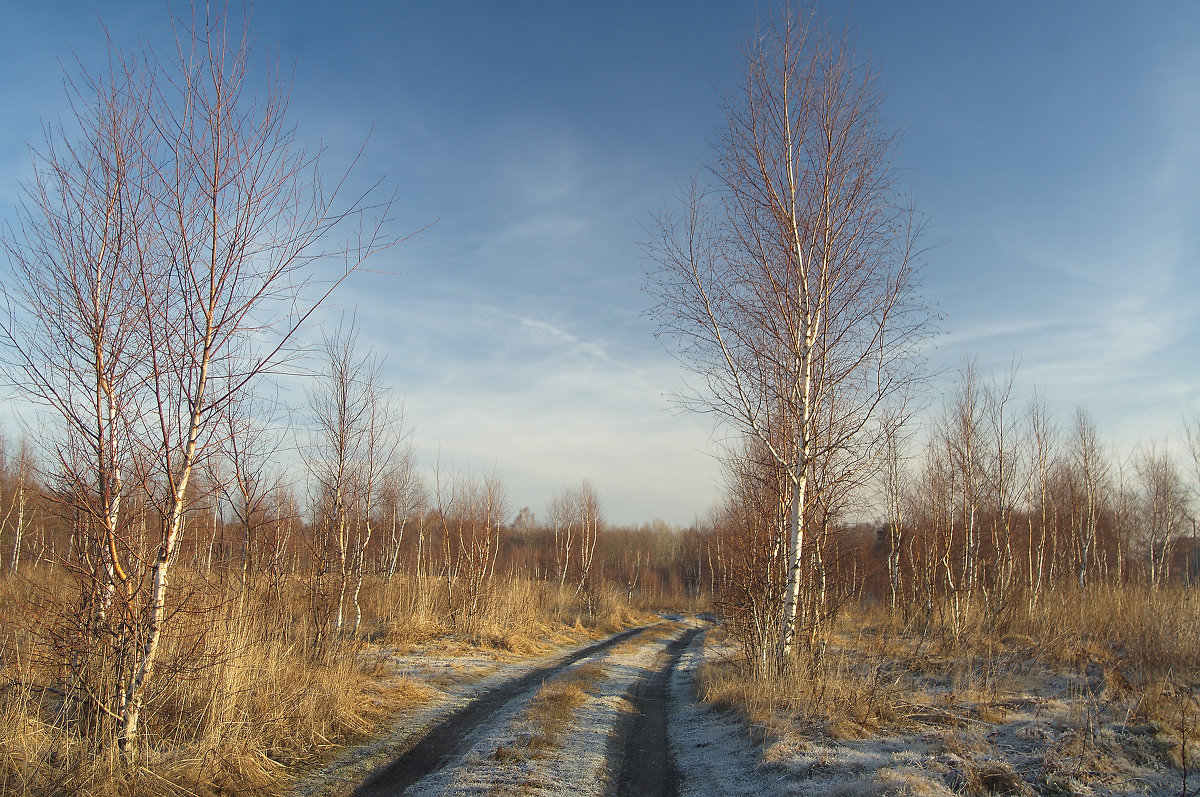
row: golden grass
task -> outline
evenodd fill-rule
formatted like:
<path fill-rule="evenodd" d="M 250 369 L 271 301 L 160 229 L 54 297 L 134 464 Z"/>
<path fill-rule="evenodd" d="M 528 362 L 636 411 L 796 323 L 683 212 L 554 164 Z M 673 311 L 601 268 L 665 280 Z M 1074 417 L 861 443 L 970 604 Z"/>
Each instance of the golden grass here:
<path fill-rule="evenodd" d="M 958 635 L 934 622 L 926 636 L 916 633 L 879 606 L 844 613 L 826 632 L 819 653 L 808 651 L 783 675 L 761 675 L 743 659 L 711 660 L 698 670 L 700 697 L 707 702 L 739 713 L 751 729 L 768 738 L 815 734 L 839 740 L 944 726 L 950 734 L 981 726 L 998 726 L 1029 707 L 1032 688 L 1052 674 L 1073 685 L 1062 697 L 1068 722 L 1079 730 L 1075 754 L 1086 757 L 1094 771 L 1103 771 L 1111 758 L 1118 767 L 1123 754 L 1098 742 L 1098 728 L 1146 726 L 1149 739 L 1143 752 L 1158 761 L 1181 769 L 1200 770 L 1200 601 L 1200 591 L 1176 587 L 1153 590 L 1132 586 L 1096 586 L 1084 592 L 1068 587 L 1045 595 L 1031 611 L 1023 600 L 1008 607 L 1002 624 L 972 616 Z M 1019 790 L 1010 771 L 984 769 L 966 775 L 971 788 L 979 792 Z"/>
<path fill-rule="evenodd" d="M 883 767 L 867 779 L 847 764 L 838 793 L 911 794 L 952 791 L 977 794 L 1074 794 L 1083 789 L 1107 790 L 1134 781 L 1174 784 L 1172 793 L 1180 793 L 1180 783 L 1200 784 L 1200 609 L 1200 591 L 1174 587 L 1157 590 L 1131 586 L 1093 586 L 1083 593 L 1071 586 L 1046 593 L 1032 610 L 1020 595 L 999 614 L 972 613 L 958 629 L 939 623 L 949 612 L 910 624 L 877 605 L 847 610 L 822 631 L 819 648 L 804 650 L 784 676 L 765 676 L 738 656 L 712 657 L 698 672 L 701 698 L 739 714 L 762 742 L 765 757 L 792 760 L 806 748 L 826 749 L 824 741 L 879 737 L 920 750 L 933 743 L 936 766 L 929 772 Z M 710 644 L 730 645 L 710 634 Z"/>
<path fill-rule="evenodd" d="M 164 643 L 164 661 L 180 654 L 197 656 L 204 664 L 198 671 L 173 673 L 159 680 L 144 726 L 146 744 L 135 767 L 121 766 L 109 743 L 96 753 L 95 741 L 81 737 L 74 726 L 65 724 L 51 693 L 39 690 L 53 675 L 29 667 L 0 699 L 0 792 L 7 794 L 55 793 L 65 789 L 85 794 L 134 795 L 184 793 L 202 795 L 278 792 L 287 782 L 291 768 L 374 728 L 393 703 L 364 699 L 368 678 L 355 646 L 316 660 L 272 636 L 261 620 L 229 603 L 220 616 L 207 618 L 199 651 L 192 647 L 198 629 L 182 627 Z"/>
<path fill-rule="evenodd" d="M 711 660 L 700 666 L 697 674 L 701 699 L 741 714 L 752 729 L 768 736 L 816 733 L 837 739 L 862 739 L 881 728 L 899 721 L 902 689 L 891 664 L 892 660 L 881 648 L 881 639 L 864 636 L 827 646 L 821 657 L 793 667 L 784 673 L 763 676 L 745 661 L 739 659 Z"/>
<path fill-rule="evenodd" d="M 389 582 L 368 578 L 362 589 L 363 622 L 357 635 L 314 645 L 320 620 L 314 613 L 312 585 L 296 578 L 280 578 L 241 594 L 235 584 L 179 570 L 173 593 L 192 597 L 166 628 L 161 669 L 143 725 L 144 749 L 135 767 L 121 762 L 111 742 L 88 737 L 62 716 L 53 687 L 61 678 L 46 643 L 10 621 L 0 624 L 0 793 L 7 795 L 78 794 L 82 797 L 149 795 L 269 795 L 282 793 L 295 778 L 342 746 L 383 730 L 395 712 L 428 699 L 430 688 L 390 671 L 388 650 L 442 649 L 476 658 L 516 658 L 543 653 L 553 646 L 576 641 L 632 616 L 611 597 L 593 600 L 590 612 L 546 585 L 520 579 L 498 579 L 477 616 L 456 625 L 445 612 L 443 583 L 398 575 Z M 54 604 L 70 608 L 70 585 L 44 568 L 17 579 L 0 576 L 0 618 L 20 617 Z M 577 699 L 552 693 L 538 703 L 548 715 L 556 701 Z"/>
<path fill-rule="evenodd" d="M 560 747 L 563 733 L 571 724 L 577 710 L 587 702 L 596 683 L 608 676 L 604 666 L 596 662 L 584 662 L 544 683 L 528 705 L 517 717 L 517 723 L 528 727 L 530 732 L 520 735 L 513 744 L 500 746 L 493 753 L 493 759 L 503 763 L 511 763 L 543 756 L 549 751 Z"/>

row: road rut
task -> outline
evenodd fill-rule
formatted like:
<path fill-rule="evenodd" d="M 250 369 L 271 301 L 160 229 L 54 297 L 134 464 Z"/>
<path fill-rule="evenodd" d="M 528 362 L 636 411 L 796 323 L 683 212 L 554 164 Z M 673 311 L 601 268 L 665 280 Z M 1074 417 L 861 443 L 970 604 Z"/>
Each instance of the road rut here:
<path fill-rule="evenodd" d="M 630 629 L 578 650 L 548 665 L 538 668 L 489 690 L 436 726 L 400 757 L 374 773 L 353 793 L 353 797 L 382 797 L 399 794 L 422 778 L 441 767 L 466 748 L 472 731 L 482 725 L 505 704 L 578 661 L 606 650 L 623 641 L 643 632 L 652 625 Z"/>
<path fill-rule="evenodd" d="M 678 782 L 667 741 L 670 676 L 685 648 L 705 629 L 692 623 L 664 622 L 625 631 L 500 684 L 441 721 L 400 756 L 368 777 L 353 793 L 354 797 L 378 797 L 402 794 L 457 794 L 514 793 L 533 795 L 568 793 L 598 797 L 607 794 L 672 795 Z M 530 744 L 528 709 L 541 684 L 574 678 L 569 669 L 587 662 L 595 679 L 587 689 L 587 697 L 573 713 L 555 722 L 556 738 L 548 747 Z"/>
<path fill-rule="evenodd" d="M 684 651 L 705 628 L 696 627 L 667 644 L 660 668 L 637 681 L 631 697 L 634 708 L 633 715 L 624 732 L 622 764 L 615 794 L 639 797 L 668 797 L 676 794 L 678 779 L 675 762 L 669 748 L 667 731 L 670 708 L 668 689 L 671 675 Z"/>

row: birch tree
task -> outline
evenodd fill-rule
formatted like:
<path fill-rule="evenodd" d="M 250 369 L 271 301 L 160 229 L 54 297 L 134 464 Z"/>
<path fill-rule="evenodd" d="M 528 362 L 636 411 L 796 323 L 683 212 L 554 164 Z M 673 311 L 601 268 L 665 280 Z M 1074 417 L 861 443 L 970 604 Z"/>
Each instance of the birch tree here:
<path fill-rule="evenodd" d="M 577 597 L 588 591 L 590 604 L 591 574 L 596 548 L 604 522 L 601 514 L 598 495 L 592 484 L 585 479 L 574 493 L 577 505 L 579 524 L 579 543 L 580 575 L 576 593 Z"/>
<path fill-rule="evenodd" d="M 86 614 L 95 608 L 102 621 L 119 583 L 129 586 L 122 542 L 121 507 L 135 481 L 129 478 L 134 431 L 142 400 L 139 389 L 147 357 L 147 341 L 137 296 L 143 287 L 156 290 L 161 286 L 139 276 L 146 228 L 148 131 L 146 82 L 120 53 L 111 53 L 106 72 L 67 77 L 67 95 L 73 114 L 70 122 L 45 128 L 42 146 L 31 149 L 33 179 L 25 185 L 14 228 L 6 228 L 2 241 L 12 270 L 1 286 L 6 306 L 0 324 L 4 380 L 34 406 L 47 466 L 69 508 L 86 519 L 80 530 L 94 540 L 97 554 L 89 576 L 94 582 L 96 603 L 79 609 Z"/>
<path fill-rule="evenodd" d="M 1089 570 L 1093 565 L 1099 522 L 1104 498 L 1109 492 L 1109 468 L 1095 424 L 1090 415 L 1083 407 L 1076 407 L 1074 423 L 1069 443 L 1070 454 L 1071 481 L 1076 493 L 1072 515 L 1077 530 L 1074 536 L 1076 574 L 1080 589 L 1086 588 Z"/>
<path fill-rule="evenodd" d="M 63 421 L 52 449 L 72 501 L 100 531 L 100 607 L 116 593 L 126 596 L 122 625 L 133 641 L 114 675 L 116 697 L 100 707 L 116 726 L 117 744 L 129 761 L 139 750 L 142 712 L 159 660 L 167 614 L 167 598 L 197 472 L 220 448 L 224 413 L 240 394 L 287 359 L 295 333 L 333 287 L 370 255 L 390 243 L 382 231 L 387 208 L 356 229 L 354 245 L 327 253 L 322 242 L 342 223 L 359 218 L 366 201 L 341 202 L 341 181 L 328 185 L 321 180 L 318 156 L 299 145 L 287 115 L 288 86 L 277 74 L 252 67 L 249 32 L 220 12 L 178 22 L 176 41 L 169 57 L 148 50 L 125 56 L 110 42 L 109 72 L 69 81 L 75 127 L 49 130 L 45 148 L 34 156 L 35 175 L 16 229 L 4 237 L 15 271 L 2 333 L 9 381 L 25 380 L 28 395 Z M 140 551 L 123 535 L 122 501 L 136 486 L 157 520 L 144 529 L 148 551 Z M 334 278 L 319 289 L 309 285 L 312 266 L 329 253 L 336 256 Z"/>
<path fill-rule="evenodd" d="M 263 559 L 262 532 L 269 522 L 273 494 L 281 485 L 282 475 L 276 467 L 285 436 L 272 426 L 278 421 L 278 403 L 266 401 L 246 392 L 236 404 L 226 408 L 222 422 L 222 457 L 213 463 L 215 485 L 241 532 L 240 587 L 243 598 Z"/>
<path fill-rule="evenodd" d="M 33 447 L 28 438 L 22 437 L 14 454 L 9 452 L 6 439 L 0 434 L 0 485 L 11 486 L 12 494 L 3 518 L 0 522 L 0 540 L 3 540 L 5 530 L 12 529 L 11 552 L 8 568 L 11 575 L 18 572 L 26 532 L 33 521 L 32 498 L 37 492 L 33 479 L 35 467 Z M 0 551 L 0 562 L 4 552 Z"/>
<path fill-rule="evenodd" d="M 496 597 L 493 588 L 496 564 L 499 553 L 501 530 L 509 515 L 507 499 L 503 484 L 495 473 L 479 481 L 468 474 L 453 475 L 444 483 L 439 472 L 435 472 L 435 512 L 443 539 L 444 572 L 446 588 L 447 609 L 452 625 L 476 629 L 484 612 Z M 461 593 L 455 591 L 460 577 L 463 583 Z"/>
<path fill-rule="evenodd" d="M 915 246 L 921 224 L 899 180 L 894 159 L 896 136 L 882 120 L 882 97 L 873 72 L 858 59 L 846 39 L 834 39 L 794 12 L 785 11 L 780 19 L 751 38 L 746 47 L 744 80 L 725 96 L 726 125 L 719 133 L 707 180 L 696 179 L 680 213 L 660 216 L 647 249 L 658 268 L 649 276 L 660 332 L 673 340 L 683 361 L 698 375 L 698 385 L 682 397 L 686 406 L 715 415 L 739 434 L 755 438 L 788 481 L 786 537 L 788 583 L 781 612 L 778 659 L 785 662 L 793 646 L 809 511 L 817 499 L 812 486 L 812 464 L 826 455 L 854 453 L 883 442 L 877 420 L 888 397 L 914 377 L 917 346 L 929 321 L 915 296 Z"/>
<path fill-rule="evenodd" d="M 390 582 L 396 573 L 400 563 L 401 548 L 406 524 L 413 518 L 423 526 L 423 511 L 428 503 L 425 488 L 417 469 L 414 450 L 411 444 L 411 429 L 405 429 L 401 435 L 390 467 L 383 482 L 382 504 L 386 509 L 386 519 L 389 526 L 388 549 L 391 553 L 388 559 L 386 578 Z M 403 412 L 398 423 L 403 427 Z"/>
<path fill-rule="evenodd" d="M 577 520 L 571 490 L 565 490 L 552 498 L 549 509 L 550 524 L 553 531 L 553 546 L 559 593 L 564 590 L 569 570 L 571 566 Z"/>
<path fill-rule="evenodd" d="M 1169 577 L 1170 558 L 1173 540 L 1181 535 L 1185 529 L 1190 530 L 1187 486 L 1170 454 L 1164 449 L 1152 445 L 1139 451 L 1134 460 L 1134 469 L 1138 478 L 1141 496 L 1138 521 L 1140 532 L 1137 541 L 1143 549 L 1146 557 L 1149 584 L 1154 588 L 1160 588 Z"/>
<path fill-rule="evenodd" d="M 404 449 L 408 436 L 403 426 L 402 415 L 382 383 L 382 363 L 370 352 L 359 354 L 356 328 L 352 320 L 348 326 L 326 336 L 322 346 L 325 366 L 308 398 L 314 424 L 306 456 L 310 473 L 315 483 L 318 522 L 324 526 L 323 532 L 335 547 L 338 583 L 332 631 L 336 636 L 344 630 L 347 609 L 352 605 L 355 617 L 349 633 L 355 633 L 362 619 L 359 601 L 366 551 L 374 533 L 378 506 L 388 474 L 398 468 L 405 469 L 405 479 L 413 479 L 411 453 Z"/>
<path fill-rule="evenodd" d="M 890 594 L 890 609 L 894 614 L 899 607 L 904 590 L 902 583 L 901 554 L 905 541 L 905 516 L 904 497 L 909 490 L 904 452 L 906 442 L 901 434 L 902 425 L 894 415 L 885 425 L 885 442 L 882 459 L 881 488 L 886 516 L 887 547 L 887 569 Z"/>
<path fill-rule="evenodd" d="M 581 596 L 588 587 L 596 547 L 603 524 L 597 492 L 591 483 L 585 480 L 578 486 L 564 489 L 552 498 L 549 509 L 550 522 L 553 532 L 553 546 L 556 565 L 558 587 L 561 594 L 569 577 L 576 581 L 575 598 Z"/>
<path fill-rule="evenodd" d="M 125 619 L 139 583 L 140 552 L 124 516 L 139 488 L 135 448 L 146 399 L 142 387 L 148 359 L 148 342 L 138 297 L 144 289 L 158 291 L 162 287 L 156 272 L 140 275 L 152 236 L 146 218 L 152 193 L 147 187 L 153 149 L 147 108 L 150 89 L 144 75 L 123 55 L 111 51 L 106 70 L 67 76 L 66 85 L 70 114 L 65 122 L 45 127 L 42 144 L 31 148 L 33 175 L 24 188 L 14 227 L 5 227 L 3 242 L 11 270 L 2 285 L 5 306 L 0 321 L 4 381 L 32 405 L 48 481 L 64 518 L 71 519 L 75 538 L 66 570 L 78 581 L 74 596 L 56 604 L 46 632 L 51 647 L 61 658 L 65 707 L 62 717 L 99 743 L 110 738 L 126 713 L 134 634 Z"/>
<path fill-rule="evenodd" d="M 272 73 L 258 90 L 249 89 L 251 44 L 247 30 L 228 32 L 230 21 L 220 14 L 199 20 L 180 35 L 176 61 L 151 71 L 150 115 L 155 121 L 151 211 L 146 216 L 152 232 L 152 267 L 140 270 L 144 286 L 152 273 L 168 288 L 164 293 L 145 286 L 140 294 L 149 354 L 148 384 L 153 422 L 146 439 L 152 441 L 154 497 L 163 528 L 152 566 L 152 585 L 142 620 L 147 631 L 129 687 L 121 737 L 125 750 L 136 744 L 144 681 L 153 673 L 159 647 L 169 575 L 178 547 L 190 481 L 197 464 L 213 452 L 220 438 L 219 420 L 224 409 L 256 379 L 274 370 L 289 354 L 288 345 L 320 299 L 305 306 L 298 287 L 307 283 L 307 268 L 323 255 L 321 241 L 348 214 L 336 210 L 337 190 L 325 192 L 316 157 L 299 144 L 286 118 L 288 86 Z M 368 228 L 355 247 L 340 252 L 339 270 L 343 277 L 386 243 L 378 226 Z"/>
<path fill-rule="evenodd" d="M 1048 544 L 1052 538 L 1051 473 L 1055 465 L 1057 437 L 1057 430 L 1051 419 L 1046 400 L 1036 394 L 1028 404 L 1027 417 L 1029 444 L 1028 453 L 1030 459 L 1027 471 L 1029 476 L 1027 489 L 1029 510 L 1027 516 L 1029 558 L 1028 562 L 1029 608 L 1032 612 L 1037 605 L 1041 590 L 1047 579 L 1048 564 L 1052 556 Z"/>

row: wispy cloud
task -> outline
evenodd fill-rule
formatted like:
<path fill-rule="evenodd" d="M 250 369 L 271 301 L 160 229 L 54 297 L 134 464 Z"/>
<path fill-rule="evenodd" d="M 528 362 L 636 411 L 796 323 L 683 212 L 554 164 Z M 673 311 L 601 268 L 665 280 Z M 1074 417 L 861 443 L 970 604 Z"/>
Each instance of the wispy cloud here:
<path fill-rule="evenodd" d="M 708 451 L 708 430 L 703 418 L 678 413 L 666 397 L 680 381 L 678 366 L 665 352 L 653 347 L 628 346 L 620 340 L 591 337 L 568 321 L 530 317 L 490 304 L 461 305 L 451 300 L 404 299 L 383 310 L 379 305 L 360 304 L 361 343 L 386 356 L 389 381 L 404 398 L 408 420 L 416 426 L 415 442 L 428 468 L 439 458 L 443 466 L 501 473 L 515 505 L 541 512 L 555 492 L 586 477 L 596 485 L 609 519 L 626 523 L 642 522 L 657 516 L 674 523 L 688 523 L 716 499 L 719 467 Z"/>

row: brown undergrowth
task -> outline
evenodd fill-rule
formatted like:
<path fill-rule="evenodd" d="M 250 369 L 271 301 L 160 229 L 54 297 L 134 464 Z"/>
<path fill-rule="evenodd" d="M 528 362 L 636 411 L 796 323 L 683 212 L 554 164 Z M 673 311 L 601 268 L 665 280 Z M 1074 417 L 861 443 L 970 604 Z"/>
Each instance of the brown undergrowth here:
<path fill-rule="evenodd" d="M 764 746 L 768 759 L 800 761 L 807 755 L 835 761 L 838 747 L 861 751 L 879 743 L 916 754 L 932 792 L 1082 794 L 1148 784 L 1177 793 L 1200 785 L 1200 593 L 1181 587 L 1155 590 L 1133 585 L 1096 587 L 1084 593 L 1069 588 L 1042 596 L 1038 603 L 1009 606 L 1004 615 L 972 616 L 955 631 L 934 621 L 923 634 L 878 606 L 846 613 L 825 634 L 822 646 L 805 651 L 782 676 L 757 677 L 730 643 L 712 635 L 710 655 L 698 672 L 699 695 L 707 702 L 739 713 Z M 882 783 L 899 775 L 881 771 L 866 788 L 886 791 Z M 904 783 L 916 776 L 905 769 Z M 893 767 L 885 755 L 879 766 Z"/>
<path fill-rule="evenodd" d="M 214 576 L 180 573 L 178 594 L 187 598 L 174 608 L 165 636 L 162 672 L 156 674 L 152 708 L 142 732 L 146 741 L 134 766 L 122 762 L 112 741 L 87 736 L 70 716 L 62 689 L 64 657 L 71 655 L 40 629 L 52 610 L 69 604 L 68 586 L 44 568 L 0 580 L 0 631 L 0 793 L 16 795 L 229 795 L 282 793 L 300 775 L 343 746 L 381 731 L 398 711 L 427 700 L 428 688 L 394 669 L 389 651 L 452 650 L 484 658 L 519 659 L 623 626 L 639 617 L 624 606 L 619 593 L 594 595 L 589 607 L 545 585 L 517 579 L 497 580 L 497 594 L 477 616 L 455 622 L 440 603 L 439 583 L 408 578 L 368 580 L 362 591 L 363 619 L 356 634 L 322 635 L 310 585 L 281 579 L 242 590 L 237 583 Z"/>

